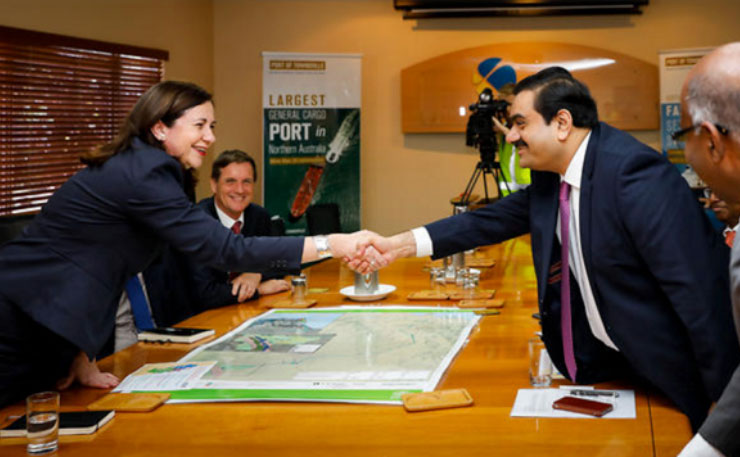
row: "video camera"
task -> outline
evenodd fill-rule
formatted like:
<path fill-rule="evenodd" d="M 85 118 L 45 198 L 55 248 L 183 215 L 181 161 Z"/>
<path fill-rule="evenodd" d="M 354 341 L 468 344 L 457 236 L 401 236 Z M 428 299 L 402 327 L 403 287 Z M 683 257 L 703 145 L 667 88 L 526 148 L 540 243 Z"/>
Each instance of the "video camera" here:
<path fill-rule="evenodd" d="M 494 99 L 492 91 L 489 87 L 481 92 L 477 103 L 474 103 L 469 106 L 471 112 L 466 128 L 466 145 L 478 148 L 480 152 L 481 163 L 493 166 L 496 162 L 496 153 L 498 149 L 498 144 L 492 118 L 495 116 L 500 119 L 504 119 L 507 113 L 508 102 L 504 100 L 498 100 Z"/>

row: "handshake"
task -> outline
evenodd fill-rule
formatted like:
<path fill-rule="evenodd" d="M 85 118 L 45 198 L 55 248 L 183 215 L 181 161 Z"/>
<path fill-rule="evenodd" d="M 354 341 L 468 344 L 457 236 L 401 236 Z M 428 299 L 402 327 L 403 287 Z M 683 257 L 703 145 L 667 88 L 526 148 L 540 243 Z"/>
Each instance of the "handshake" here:
<path fill-rule="evenodd" d="M 367 229 L 350 234 L 333 234 L 328 236 L 330 247 L 333 257 L 342 258 L 352 270 L 362 274 L 372 273 L 388 265 L 398 258 L 413 256 L 416 252 L 416 242 L 411 232 L 406 232 L 390 237 L 384 237 Z"/>

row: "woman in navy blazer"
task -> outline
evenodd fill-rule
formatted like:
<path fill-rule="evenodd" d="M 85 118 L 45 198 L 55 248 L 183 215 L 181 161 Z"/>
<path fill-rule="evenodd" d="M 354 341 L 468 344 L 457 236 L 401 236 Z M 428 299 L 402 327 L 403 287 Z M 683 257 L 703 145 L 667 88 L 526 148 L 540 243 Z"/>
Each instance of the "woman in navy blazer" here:
<path fill-rule="evenodd" d="M 248 238 L 235 235 L 189 201 L 183 190 L 183 178 L 188 169 L 199 167 L 207 150 L 214 141 L 214 112 L 211 94 L 191 83 L 168 81 L 155 85 L 138 100 L 115 139 L 82 159 L 89 166 L 77 173 L 56 192 L 21 237 L 0 249 L 0 408 L 32 392 L 53 387 L 56 381 L 69 375 L 88 385 L 108 388 L 118 382 L 114 377 L 90 370 L 89 362 L 100 350 L 113 329 L 117 304 L 127 279 L 144 269 L 167 242 L 195 260 L 226 270 L 298 272 L 300 264 L 329 254 L 314 244 L 315 238 Z M 361 234 L 351 235 L 329 235 L 328 242 L 332 256 L 352 256 Z"/>

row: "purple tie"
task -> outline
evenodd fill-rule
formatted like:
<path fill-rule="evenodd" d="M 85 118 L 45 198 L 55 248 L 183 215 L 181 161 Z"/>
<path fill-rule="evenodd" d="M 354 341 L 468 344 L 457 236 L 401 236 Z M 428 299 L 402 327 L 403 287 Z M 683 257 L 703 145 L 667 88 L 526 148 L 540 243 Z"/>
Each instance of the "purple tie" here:
<path fill-rule="evenodd" d="M 570 214 L 569 195 L 570 187 L 568 183 L 564 181 L 560 184 L 559 198 L 561 223 L 561 263 L 562 267 L 561 272 L 561 330 L 565 363 L 571 380 L 575 382 L 577 369 L 573 347 L 571 307 L 570 297 L 569 242 L 569 224 Z"/>

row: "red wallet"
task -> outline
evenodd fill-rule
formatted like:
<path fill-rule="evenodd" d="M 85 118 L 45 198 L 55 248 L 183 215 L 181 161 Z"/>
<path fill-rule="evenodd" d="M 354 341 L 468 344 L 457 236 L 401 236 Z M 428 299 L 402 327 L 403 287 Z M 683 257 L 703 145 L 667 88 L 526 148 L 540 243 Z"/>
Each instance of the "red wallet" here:
<path fill-rule="evenodd" d="M 613 410 L 613 404 L 601 402 L 575 397 L 571 396 L 566 396 L 552 403 L 553 408 L 556 409 L 564 410 L 600 417 Z"/>

